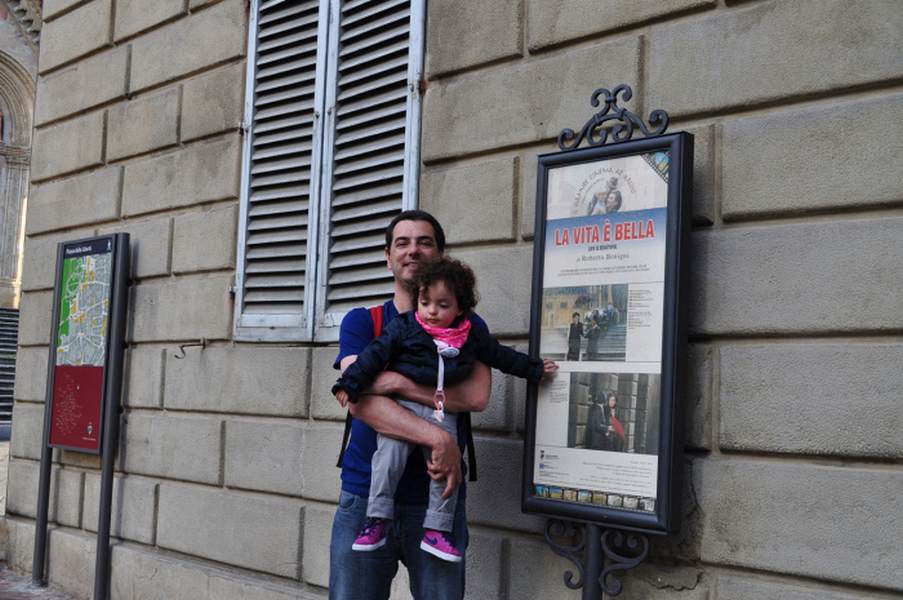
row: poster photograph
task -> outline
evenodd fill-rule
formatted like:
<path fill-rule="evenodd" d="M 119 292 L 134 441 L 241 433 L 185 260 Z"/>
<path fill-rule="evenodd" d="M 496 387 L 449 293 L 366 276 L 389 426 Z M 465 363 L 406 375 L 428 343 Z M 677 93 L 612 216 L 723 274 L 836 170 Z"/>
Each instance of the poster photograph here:
<path fill-rule="evenodd" d="M 661 533 L 673 526 L 676 478 L 671 469 L 680 453 L 671 424 L 676 419 L 685 341 L 679 298 L 683 278 L 678 251 L 686 237 L 692 138 L 684 133 L 539 157 L 531 339 L 531 352 L 560 363 L 557 377 L 533 390 L 528 405 L 524 487 L 524 510 L 625 525 Z"/>

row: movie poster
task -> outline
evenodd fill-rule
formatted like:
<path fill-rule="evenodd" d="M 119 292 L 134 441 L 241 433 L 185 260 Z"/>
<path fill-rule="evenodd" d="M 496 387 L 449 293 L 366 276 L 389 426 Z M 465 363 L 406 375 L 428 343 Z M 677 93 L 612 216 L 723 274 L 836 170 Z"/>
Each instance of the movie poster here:
<path fill-rule="evenodd" d="M 660 424 L 663 318 L 669 169 L 672 158 L 667 150 L 549 168 L 547 184 L 539 354 L 560 362 L 559 376 L 538 389 L 532 492 L 538 497 L 654 514 L 656 506 Z"/>

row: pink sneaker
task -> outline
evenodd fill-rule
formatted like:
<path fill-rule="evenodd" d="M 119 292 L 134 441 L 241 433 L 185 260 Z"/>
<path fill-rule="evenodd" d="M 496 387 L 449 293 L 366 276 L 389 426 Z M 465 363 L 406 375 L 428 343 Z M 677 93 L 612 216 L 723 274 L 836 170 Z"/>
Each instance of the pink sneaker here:
<path fill-rule="evenodd" d="M 359 551 L 373 551 L 383 546 L 386 542 L 386 520 L 379 518 L 368 518 L 366 520 L 360 533 L 352 545 L 352 550 Z"/>
<path fill-rule="evenodd" d="M 456 549 L 449 541 L 446 533 L 440 531 L 427 529 L 421 542 L 420 547 L 422 550 L 435 556 L 443 560 L 451 562 L 460 562 L 463 558 L 461 552 Z"/>

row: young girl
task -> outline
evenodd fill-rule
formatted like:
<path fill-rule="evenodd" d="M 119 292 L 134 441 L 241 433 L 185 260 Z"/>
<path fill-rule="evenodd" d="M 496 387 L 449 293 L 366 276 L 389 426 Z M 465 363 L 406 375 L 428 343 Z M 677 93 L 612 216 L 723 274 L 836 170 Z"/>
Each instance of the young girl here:
<path fill-rule="evenodd" d="M 458 438 L 456 416 L 443 411 L 445 384 L 454 384 L 468 378 L 476 360 L 535 383 L 558 370 L 557 364 L 549 360 L 533 359 L 497 342 L 483 325 L 474 326 L 469 316 L 477 301 L 474 275 L 468 265 L 446 257 L 425 266 L 412 285 L 411 296 L 416 310 L 398 315 L 358 356 L 356 361 L 347 368 L 331 390 L 340 402 L 356 402 L 359 396 L 383 369 L 396 371 L 421 384 L 436 385 L 435 410 L 411 401 L 399 400 L 399 404 Z M 380 435 L 371 465 L 371 483 L 366 522 L 352 549 L 362 551 L 375 550 L 385 544 L 387 521 L 394 518 L 394 493 L 411 450 L 410 444 Z M 457 493 L 443 500 L 444 482 L 434 480 L 430 482 L 429 504 L 423 526 L 425 531 L 420 548 L 446 561 L 459 562 L 463 555 L 449 539 L 455 512 Z M 429 448 L 424 448 L 425 455 L 429 458 Z"/>

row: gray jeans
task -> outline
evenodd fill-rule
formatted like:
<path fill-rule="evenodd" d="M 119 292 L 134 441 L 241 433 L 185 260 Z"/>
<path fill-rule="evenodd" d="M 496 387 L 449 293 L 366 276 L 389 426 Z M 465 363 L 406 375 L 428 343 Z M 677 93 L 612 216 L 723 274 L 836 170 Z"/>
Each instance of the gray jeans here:
<path fill-rule="evenodd" d="M 371 482 L 366 516 L 387 519 L 394 519 L 394 497 L 397 485 L 404 471 L 408 457 L 415 448 L 413 444 L 377 434 L 377 449 L 373 455 L 371 463 Z M 423 524 L 424 528 L 448 532 L 452 530 L 458 493 L 452 493 L 447 500 L 441 497 L 446 485 L 444 481 L 431 480 L 430 484 L 428 509 Z M 399 400 L 399 404 L 416 415 L 446 431 L 457 441 L 457 417 L 453 414 L 446 413 L 443 421 L 439 422 L 434 417 L 432 408 L 411 401 Z M 422 447 L 426 459 L 430 458 L 430 448 Z"/>

